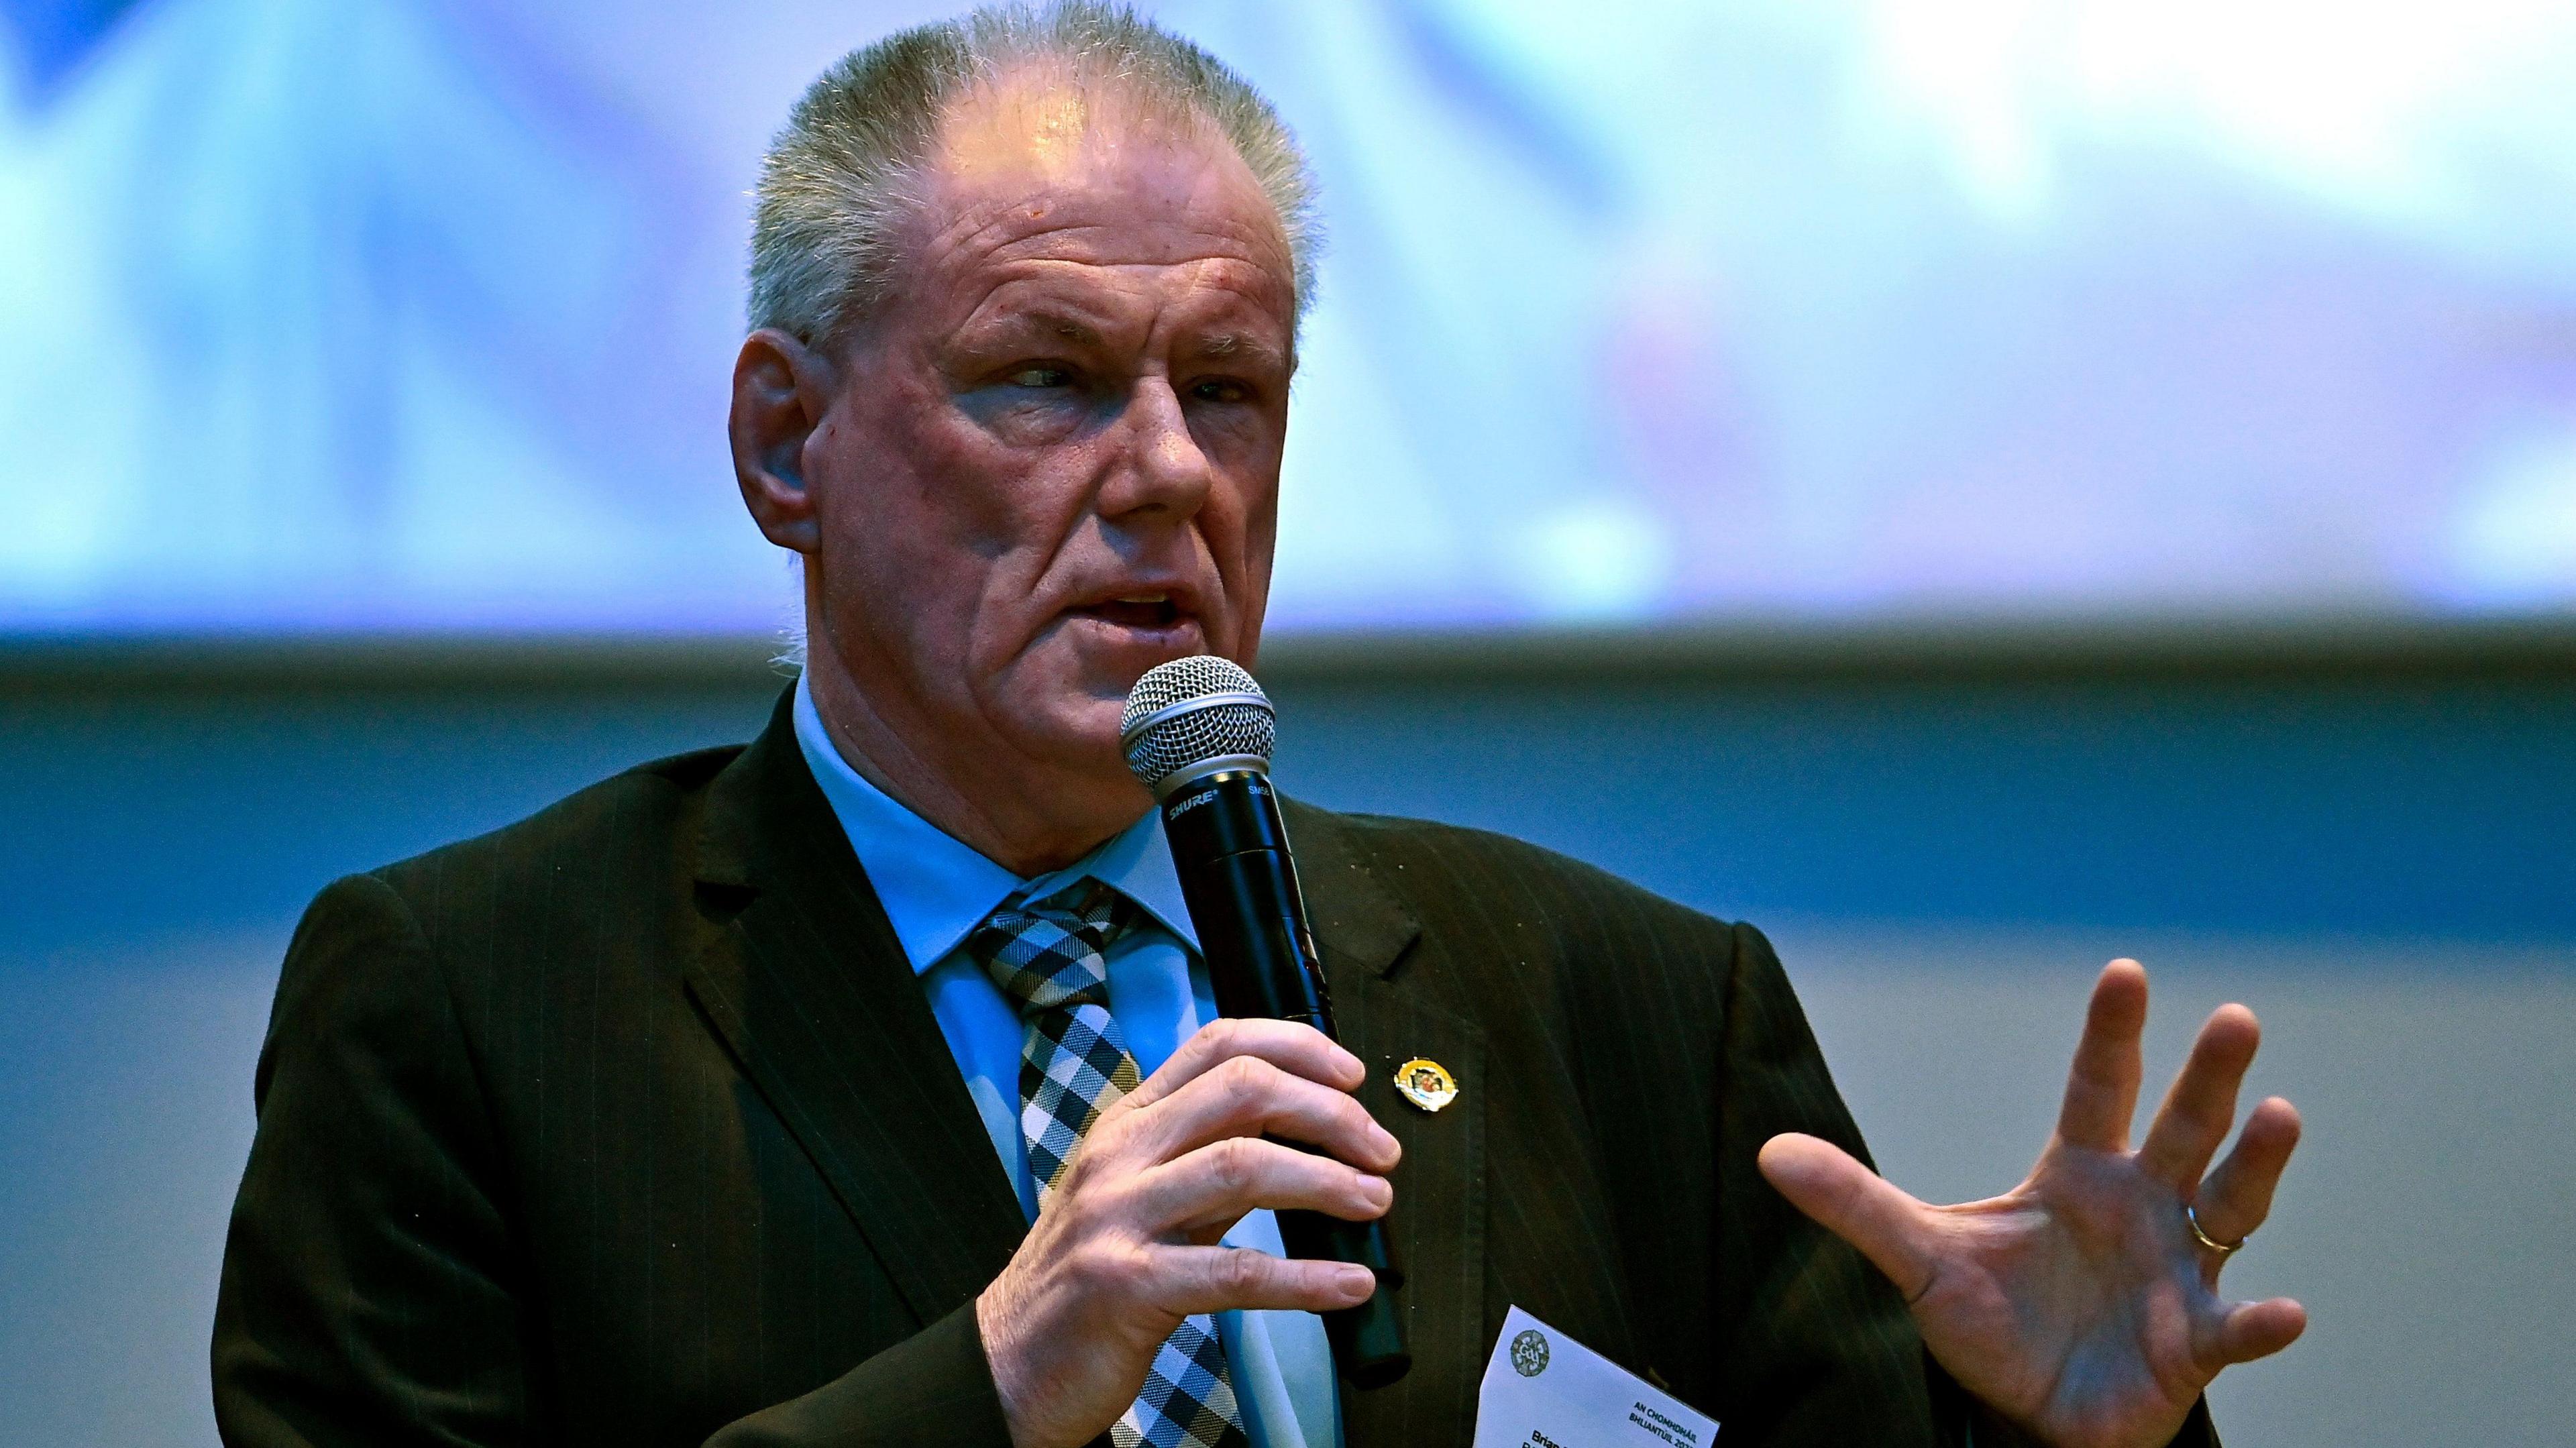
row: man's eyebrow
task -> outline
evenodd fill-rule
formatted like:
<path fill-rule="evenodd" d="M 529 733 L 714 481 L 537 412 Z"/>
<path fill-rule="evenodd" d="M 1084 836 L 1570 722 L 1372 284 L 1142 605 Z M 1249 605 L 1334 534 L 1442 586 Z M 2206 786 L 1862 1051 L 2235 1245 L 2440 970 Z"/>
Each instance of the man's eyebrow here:
<path fill-rule="evenodd" d="M 1080 345 L 1098 345 L 1102 339 L 1098 328 L 1068 313 L 1049 311 L 1011 311 L 978 319 L 967 327 L 964 335 L 979 335 L 990 341 L 1016 343 L 1037 339 L 1061 340 Z"/>
<path fill-rule="evenodd" d="M 1096 327 L 1068 313 L 1050 310 L 1023 312 L 1009 318 L 1003 325 L 1010 329 L 1037 333 L 1085 345 L 1094 345 L 1100 343 L 1101 335 Z"/>
<path fill-rule="evenodd" d="M 1068 316 L 1050 313 L 1034 315 L 1031 320 L 1056 336 L 1085 345 L 1096 344 L 1100 341 L 1100 333 L 1090 325 Z"/>
<path fill-rule="evenodd" d="M 1213 359 L 1244 359 L 1265 363 L 1278 363 L 1284 360 L 1283 352 L 1271 343 L 1258 337 L 1229 331 L 1203 334 L 1195 339 L 1195 353 L 1201 357 Z"/>

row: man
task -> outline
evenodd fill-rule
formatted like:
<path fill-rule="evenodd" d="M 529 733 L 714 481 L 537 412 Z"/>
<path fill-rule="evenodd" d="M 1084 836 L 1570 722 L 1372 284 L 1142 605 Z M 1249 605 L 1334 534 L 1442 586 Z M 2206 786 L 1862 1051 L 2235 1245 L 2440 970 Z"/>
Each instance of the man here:
<path fill-rule="evenodd" d="M 2303 1324 L 2294 1303 L 2221 1304 L 2217 1266 L 2262 1219 L 2297 1130 L 2287 1103 L 2264 1102 L 2212 1177 L 2256 1031 L 2241 1006 L 2214 1015 L 2139 1153 L 2126 1150 L 2146 996 L 2133 963 L 2103 973 L 2057 1132 L 2029 1182 L 1993 1202 L 1927 1208 L 1873 1176 L 1768 945 L 1556 856 L 1467 830 L 1290 809 L 1346 1044 L 1285 1023 L 1217 1021 L 1156 825 L 1115 747 L 1121 699 L 1146 667 L 1195 651 L 1253 660 L 1264 606 L 1297 325 L 1312 283 L 1305 170 L 1267 104 L 1195 49 L 1117 12 L 1075 5 L 916 30 L 841 62 L 801 102 L 765 168 L 731 431 L 744 498 L 767 537 L 802 556 L 811 661 L 759 741 L 641 767 L 501 832 L 331 886 L 291 947 L 258 1080 L 262 1117 L 229 1242 L 213 1352 L 219 1422 L 234 1445 L 483 1443 L 1463 1445 L 1485 1359 L 1514 1304 L 1657 1381 L 1752 1444 L 2208 1441 L 2198 1394 L 2219 1367 L 2283 1347 Z M 1395 1387 L 1337 1390 L 1315 1314 L 1365 1297 L 1365 1269 L 1274 1256 L 1279 1208 L 1387 1221 L 1416 1363 Z M 1398 1062 L 1438 1062 L 1456 1093 L 1434 1112 L 1397 1098 Z"/>

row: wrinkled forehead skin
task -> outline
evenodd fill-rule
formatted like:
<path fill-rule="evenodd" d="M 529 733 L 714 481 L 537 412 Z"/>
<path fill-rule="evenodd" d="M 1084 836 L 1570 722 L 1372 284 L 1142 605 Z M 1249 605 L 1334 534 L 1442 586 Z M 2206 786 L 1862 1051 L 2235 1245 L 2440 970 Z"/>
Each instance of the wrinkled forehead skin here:
<path fill-rule="evenodd" d="M 979 87 L 952 105 L 920 181 L 920 203 L 901 234 L 903 262 L 885 316 L 937 335 L 962 327 L 1010 281 L 1044 275 L 1052 262 L 1107 269 L 1112 287 L 1126 271 L 1141 288 L 1148 272 L 1180 266 L 1191 289 L 1233 294 L 1274 335 L 1245 339 L 1293 354 L 1296 303 L 1293 260 L 1281 220 L 1246 164 L 1216 128 L 1195 117 L 1165 115 L 1112 82 L 1082 83 L 1042 68 L 1028 68 Z"/>

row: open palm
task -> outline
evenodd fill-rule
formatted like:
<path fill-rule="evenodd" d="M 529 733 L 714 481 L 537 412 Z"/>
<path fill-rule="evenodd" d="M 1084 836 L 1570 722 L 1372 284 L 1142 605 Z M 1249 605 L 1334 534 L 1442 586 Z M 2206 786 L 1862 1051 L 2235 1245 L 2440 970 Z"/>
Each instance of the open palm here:
<path fill-rule="evenodd" d="M 2184 1215 L 2190 1205 L 2208 1238 L 2231 1244 L 2260 1226 L 2300 1130 L 2290 1103 L 2273 1097 L 2256 1106 L 2228 1159 L 2202 1179 L 2233 1124 L 2238 1089 L 2260 1039 L 2254 1014 L 2237 1004 L 2212 1014 L 2137 1152 L 2127 1145 L 2142 1076 L 2140 1039 L 2148 1007 L 2146 974 L 2134 961 L 2118 960 L 2103 970 L 2090 1004 L 2057 1128 L 2027 1179 L 2002 1197 L 1946 1207 L 1920 1203 L 1829 1143 L 1799 1134 L 1776 1136 L 1761 1150 L 1762 1171 L 1793 1204 L 1860 1250 L 1903 1291 L 1929 1350 L 1955 1378 L 1992 1408 L 2058 1448 L 2162 1448 L 2178 1430 L 2207 1383 L 2224 1367 L 2280 1351 L 2304 1330 L 2305 1311 L 2290 1299 L 2230 1304 L 2215 1292 L 2224 1254 L 2200 1243 Z"/>

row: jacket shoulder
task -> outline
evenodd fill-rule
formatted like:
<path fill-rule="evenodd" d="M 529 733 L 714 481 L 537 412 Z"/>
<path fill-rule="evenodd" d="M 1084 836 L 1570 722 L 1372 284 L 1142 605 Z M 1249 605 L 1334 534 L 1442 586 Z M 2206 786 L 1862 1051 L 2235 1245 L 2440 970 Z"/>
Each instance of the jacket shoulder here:
<path fill-rule="evenodd" d="M 408 896 L 432 878 L 502 868 L 507 861 L 537 856 L 568 860 L 598 859 L 615 838 L 672 813 L 705 786 L 743 750 L 738 744 L 694 751 L 644 763 L 584 787 L 515 822 L 364 872 Z"/>
<path fill-rule="evenodd" d="M 689 827 L 710 783 L 745 747 L 730 744 L 651 761 L 589 785 L 516 822 L 365 872 L 364 878 L 382 887 L 406 907 L 434 948 L 501 930 L 521 935 L 550 915 L 596 912 L 604 901 L 669 892 L 688 865 Z"/>
<path fill-rule="evenodd" d="M 1630 944 L 1638 937 L 1660 937 L 1730 951 L 1737 936 L 1751 928 L 1715 918 L 1571 856 L 1494 831 L 1398 816 L 1336 812 L 1291 804 L 1292 829 L 1300 836 L 1323 832 L 1367 868 L 1376 881 L 1432 925 L 1431 917 L 1467 912 L 1512 929 L 1542 928 L 1565 944 Z"/>

